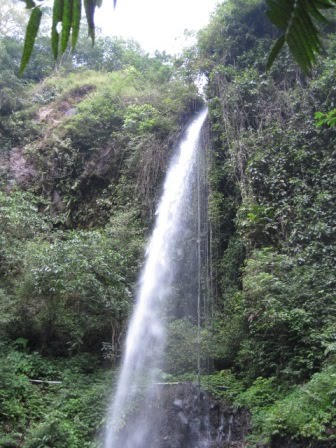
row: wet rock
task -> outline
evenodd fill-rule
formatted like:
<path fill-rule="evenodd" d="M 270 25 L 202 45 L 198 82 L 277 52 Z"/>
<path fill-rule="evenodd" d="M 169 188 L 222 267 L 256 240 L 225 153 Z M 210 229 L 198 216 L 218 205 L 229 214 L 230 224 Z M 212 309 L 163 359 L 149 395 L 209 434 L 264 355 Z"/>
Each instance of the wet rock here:
<path fill-rule="evenodd" d="M 188 426 L 189 422 L 188 424 L 188 420 L 187 418 L 183 412 L 179 412 L 178 415 L 179 419 L 183 426 Z"/>
<path fill-rule="evenodd" d="M 167 384 L 159 385 L 151 402 L 148 417 L 155 422 L 155 430 L 148 434 L 145 444 L 140 444 L 141 448 L 243 448 L 245 444 L 245 437 L 249 427 L 249 416 L 247 411 L 235 409 L 227 403 L 215 400 L 211 395 L 201 389 L 196 385 L 189 383 L 171 385 Z M 132 427 L 132 419 L 125 427 Z"/>
<path fill-rule="evenodd" d="M 184 408 L 183 407 L 183 401 L 181 400 L 175 399 L 173 403 L 175 407 L 179 408 L 180 409 Z"/>

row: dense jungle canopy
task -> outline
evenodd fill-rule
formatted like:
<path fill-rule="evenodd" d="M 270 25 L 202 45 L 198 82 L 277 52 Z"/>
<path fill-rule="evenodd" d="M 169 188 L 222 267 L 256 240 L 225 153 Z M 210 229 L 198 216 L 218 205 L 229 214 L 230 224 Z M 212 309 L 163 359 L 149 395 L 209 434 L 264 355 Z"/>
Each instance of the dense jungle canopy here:
<path fill-rule="evenodd" d="M 219 5 L 208 26 L 199 32 L 197 44 L 177 59 L 165 54 L 147 55 L 136 42 L 96 35 L 93 48 L 84 29 L 79 36 L 74 52 L 66 50 L 55 71 L 48 34 L 40 32 L 23 76 L 18 77 L 26 25 L 19 13 L 8 20 L 0 15 L 0 438 L 0 447 L 47 448 L 92 448 L 101 446 L 97 436 L 104 429 L 106 405 L 119 362 L 127 321 L 134 302 L 136 283 L 168 161 L 187 122 L 204 103 L 193 82 L 201 72 L 207 79 L 206 98 L 209 109 L 208 173 L 209 177 L 209 227 L 211 231 L 211 304 L 202 329 L 202 385 L 218 398 L 250 411 L 251 425 L 246 446 L 333 448 L 336 443 L 336 326 L 335 269 L 336 111 L 334 9 L 328 11 L 329 23 L 320 25 L 325 53 L 317 57 L 308 79 L 299 69 L 290 52 L 284 49 L 266 72 L 268 56 L 279 34 L 266 16 L 267 3 L 261 0 L 239 1 L 230 0 Z M 196 327 L 177 318 L 169 330 L 167 360 L 172 362 L 164 377 L 174 382 L 195 379 L 197 356 Z"/>

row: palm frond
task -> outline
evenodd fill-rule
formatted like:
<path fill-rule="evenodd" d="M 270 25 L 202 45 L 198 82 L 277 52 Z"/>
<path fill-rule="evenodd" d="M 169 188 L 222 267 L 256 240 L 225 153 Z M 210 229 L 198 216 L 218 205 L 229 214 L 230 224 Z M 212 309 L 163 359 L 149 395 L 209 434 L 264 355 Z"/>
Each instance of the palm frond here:
<path fill-rule="evenodd" d="M 52 20 L 52 24 L 51 43 L 53 55 L 55 60 L 58 58 L 59 44 L 59 33 L 57 27 L 60 22 L 62 22 L 64 0 L 54 0 L 53 9 Z"/>
<path fill-rule="evenodd" d="M 39 7 L 34 7 L 32 10 L 29 21 L 27 26 L 22 57 L 20 66 L 19 71 L 20 76 L 23 73 L 32 53 L 35 41 L 39 28 L 41 22 L 42 12 Z"/>
<path fill-rule="evenodd" d="M 62 18 L 62 24 L 61 45 L 61 54 L 63 54 L 66 50 L 67 49 L 71 31 L 72 25 L 73 4 L 73 0 L 65 0 L 64 2 Z"/>
<path fill-rule="evenodd" d="M 96 1 L 94 0 L 84 0 L 84 6 L 88 27 L 88 33 L 92 40 L 92 43 L 94 43 L 95 35 L 94 12 L 95 14 Z"/>
<path fill-rule="evenodd" d="M 27 9 L 31 9 L 35 7 L 36 5 L 34 1 L 32 0 L 20 0 L 24 3 L 25 3 Z"/>
<path fill-rule="evenodd" d="M 74 50 L 78 39 L 82 14 L 82 5 L 83 3 L 88 26 L 89 34 L 94 44 L 95 34 L 95 25 L 94 21 L 95 9 L 103 4 L 103 0 L 53 0 L 53 7 L 51 31 L 51 42 L 52 52 L 55 60 L 57 60 L 59 53 L 63 54 L 68 46 L 71 34 L 71 46 Z M 22 74 L 30 58 L 39 28 L 42 14 L 41 5 L 45 0 L 19 0 L 25 3 L 27 9 L 33 9 L 27 26 L 23 52 L 21 60 L 20 73 Z M 113 0 L 114 7 L 116 8 L 117 0 Z M 58 28 L 61 23 L 61 34 Z M 327 0 L 318 0 L 323 2 Z"/>
<path fill-rule="evenodd" d="M 313 65 L 316 61 L 316 56 L 322 51 L 322 46 L 320 36 L 320 32 L 315 22 L 330 23 L 320 11 L 321 10 L 333 8 L 336 6 L 336 0 L 267 0 L 268 7 L 267 16 L 274 25 L 284 33 L 281 36 L 274 45 L 268 58 L 267 69 L 269 69 L 286 42 L 294 58 L 304 72 L 309 74 Z"/>
<path fill-rule="evenodd" d="M 81 0 L 73 0 L 72 22 L 71 26 L 72 28 L 72 41 L 71 46 L 73 51 L 75 47 L 78 39 L 80 26 L 81 14 L 81 4 L 82 6 Z"/>

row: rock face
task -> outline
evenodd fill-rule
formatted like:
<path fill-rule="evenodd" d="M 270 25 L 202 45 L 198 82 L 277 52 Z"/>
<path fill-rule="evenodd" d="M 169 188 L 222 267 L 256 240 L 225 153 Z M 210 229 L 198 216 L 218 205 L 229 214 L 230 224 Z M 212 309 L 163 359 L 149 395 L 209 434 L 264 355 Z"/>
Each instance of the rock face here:
<path fill-rule="evenodd" d="M 227 448 L 232 447 L 241 448 L 245 446 L 244 440 L 249 427 L 249 416 L 246 411 L 233 409 L 230 405 L 217 401 L 196 385 L 189 383 L 171 385 L 167 384 L 158 385 L 156 393 L 151 402 L 150 417 L 155 423 L 155 427 L 147 434 L 145 443 L 138 444 L 142 448 Z M 132 427 L 132 416 L 120 435 L 123 440 L 126 432 Z M 119 446 L 125 446 L 124 442 Z"/>
<path fill-rule="evenodd" d="M 161 401 L 160 405 L 162 414 L 160 427 L 155 445 L 158 448 L 212 448 L 237 447 L 243 447 L 246 433 L 248 429 L 248 415 L 246 411 L 238 411 L 229 406 L 214 400 L 207 392 L 200 390 L 198 386 L 188 383 L 171 386 L 171 385 L 162 386 L 160 393 Z"/>

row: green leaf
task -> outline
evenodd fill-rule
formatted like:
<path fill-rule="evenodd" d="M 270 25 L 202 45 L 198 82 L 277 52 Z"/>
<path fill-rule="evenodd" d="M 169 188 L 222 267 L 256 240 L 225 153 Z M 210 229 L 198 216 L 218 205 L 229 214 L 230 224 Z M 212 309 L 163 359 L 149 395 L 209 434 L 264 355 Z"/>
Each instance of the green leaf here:
<path fill-rule="evenodd" d="M 80 26 L 81 16 L 81 0 L 73 0 L 72 22 L 72 49 L 73 51 L 75 47 L 78 39 Z"/>
<path fill-rule="evenodd" d="M 92 40 L 93 45 L 94 44 L 95 36 L 95 28 L 94 19 L 95 9 L 96 7 L 100 7 L 102 4 L 102 0 L 84 0 L 84 6 L 87 20 L 88 28 L 88 33 Z M 114 0 L 114 5 L 116 4 L 116 0 Z"/>
<path fill-rule="evenodd" d="M 32 0 L 20 0 L 24 3 L 25 3 L 27 9 L 31 9 L 36 7 L 36 5 L 34 1 Z"/>
<path fill-rule="evenodd" d="M 319 111 L 315 113 L 314 117 L 316 121 L 316 126 L 319 127 L 326 125 L 330 127 L 335 127 L 336 125 L 336 109 L 332 109 L 334 110 L 331 110 L 326 113 L 319 112 Z"/>
<path fill-rule="evenodd" d="M 39 28 L 41 22 L 42 12 L 39 7 L 35 7 L 32 11 L 27 27 L 25 36 L 23 52 L 20 65 L 19 72 L 20 76 L 23 73 L 32 53 L 35 41 Z"/>
<path fill-rule="evenodd" d="M 316 26 L 314 20 L 325 24 L 330 23 L 319 10 L 335 7 L 336 0 L 267 0 L 268 8 L 267 15 L 272 23 L 284 33 L 278 40 L 272 49 L 267 64 L 267 68 L 269 69 L 285 43 L 286 42 L 294 58 L 304 72 L 308 75 L 311 70 L 312 66 L 316 61 L 316 55 L 320 53 L 322 46 L 320 40 L 320 32 Z"/>
<path fill-rule="evenodd" d="M 317 0 L 314 2 L 317 8 L 322 9 L 328 9 L 332 8 L 336 5 L 336 1 L 334 0 Z"/>
<path fill-rule="evenodd" d="M 268 57 L 266 69 L 269 70 L 273 64 L 274 61 L 278 55 L 285 43 L 285 35 L 282 35 L 276 42 L 271 51 L 271 52 Z"/>
<path fill-rule="evenodd" d="M 84 0 L 84 5 L 86 16 L 88 27 L 88 33 L 92 40 L 92 44 L 93 42 L 94 44 L 95 34 L 94 13 L 96 4 L 96 0 Z"/>
<path fill-rule="evenodd" d="M 317 20 L 323 23 L 328 24 L 329 22 L 320 12 L 318 8 L 314 2 L 306 2 L 307 11 Z M 325 7 L 319 8 L 323 9 L 327 9 Z M 333 7 L 330 5 L 327 8 Z"/>
<path fill-rule="evenodd" d="M 69 40 L 71 29 L 72 22 L 73 4 L 73 0 L 66 0 L 63 5 L 62 24 L 61 45 L 61 54 L 63 54 L 67 48 Z"/>
<path fill-rule="evenodd" d="M 56 60 L 58 56 L 59 42 L 59 34 L 57 30 L 57 27 L 58 23 L 62 21 L 63 11 L 63 0 L 54 0 L 53 11 L 52 21 L 52 25 L 51 42 L 53 55 L 55 60 Z"/>

